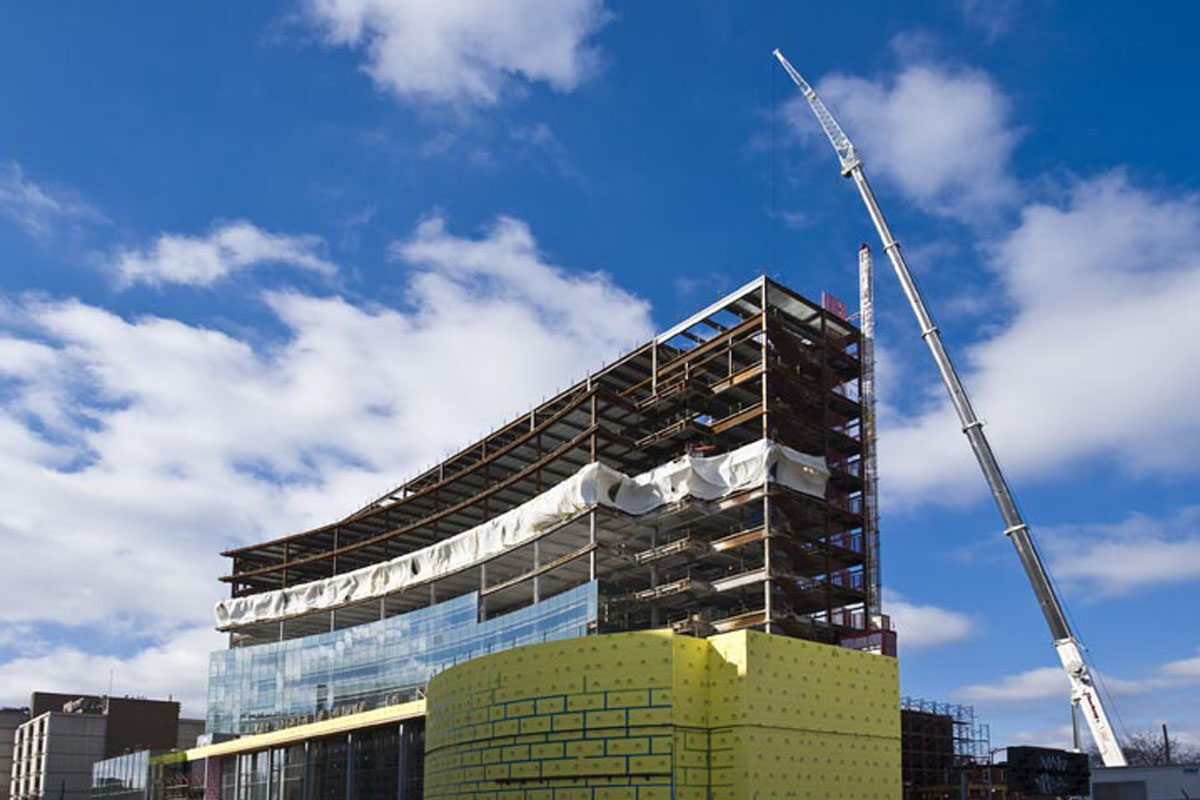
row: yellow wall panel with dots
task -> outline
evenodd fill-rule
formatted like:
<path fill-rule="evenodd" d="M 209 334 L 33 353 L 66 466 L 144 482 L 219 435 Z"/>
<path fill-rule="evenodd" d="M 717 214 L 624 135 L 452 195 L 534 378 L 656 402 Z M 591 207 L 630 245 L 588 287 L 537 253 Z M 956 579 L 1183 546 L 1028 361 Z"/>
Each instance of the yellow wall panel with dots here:
<path fill-rule="evenodd" d="M 518 648 L 476 659 L 443 671 L 430 682 L 427 697 L 425 796 L 431 800 L 497 798 L 560 800 L 732 800 L 736 798 L 795 798 L 802 800 L 892 800 L 900 797 L 900 739 L 898 673 L 895 659 L 746 630 L 699 640 L 660 630 L 595 636 Z"/>

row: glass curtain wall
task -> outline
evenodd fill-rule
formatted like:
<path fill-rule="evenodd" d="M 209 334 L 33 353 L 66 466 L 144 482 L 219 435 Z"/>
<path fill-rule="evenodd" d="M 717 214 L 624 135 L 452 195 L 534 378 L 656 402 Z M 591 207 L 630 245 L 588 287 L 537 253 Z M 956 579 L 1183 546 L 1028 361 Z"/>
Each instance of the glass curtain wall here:
<path fill-rule="evenodd" d="M 92 783 L 90 795 L 94 800 L 147 800 L 151 751 L 145 750 L 98 761 L 92 766 Z"/>
<path fill-rule="evenodd" d="M 222 800 L 421 800 L 423 793 L 424 720 L 418 719 L 395 725 L 380 726 L 316 739 L 287 747 L 242 754 L 222 760 Z"/>
<path fill-rule="evenodd" d="M 291 640 L 214 652 L 210 658 L 207 733 L 243 734 L 265 731 L 338 713 L 360 711 L 414 699 L 417 690 L 442 669 L 474 657 L 517 646 L 586 635 L 597 618 L 597 587 L 593 581 L 508 614 L 478 622 L 478 593 L 472 593 L 422 609 L 354 627 Z M 255 796 L 239 796 L 238 800 L 265 800 Z"/>

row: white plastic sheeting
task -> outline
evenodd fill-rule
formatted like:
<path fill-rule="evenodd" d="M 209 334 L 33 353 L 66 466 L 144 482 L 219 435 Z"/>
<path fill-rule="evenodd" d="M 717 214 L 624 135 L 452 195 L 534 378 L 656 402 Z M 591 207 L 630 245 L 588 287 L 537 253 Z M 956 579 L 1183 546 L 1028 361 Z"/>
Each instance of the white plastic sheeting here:
<path fill-rule="evenodd" d="M 222 629 L 254 623 L 274 621 L 384 596 L 472 567 L 539 537 L 591 508 L 602 506 L 637 516 L 689 497 L 708 501 L 773 481 L 811 495 L 824 496 L 829 473 L 823 458 L 802 453 L 769 440 L 761 440 L 713 457 L 684 456 L 633 478 L 600 463 L 589 463 L 567 479 L 521 505 L 450 538 L 396 558 L 336 576 L 282 589 L 218 602 L 215 611 L 217 627 Z"/>

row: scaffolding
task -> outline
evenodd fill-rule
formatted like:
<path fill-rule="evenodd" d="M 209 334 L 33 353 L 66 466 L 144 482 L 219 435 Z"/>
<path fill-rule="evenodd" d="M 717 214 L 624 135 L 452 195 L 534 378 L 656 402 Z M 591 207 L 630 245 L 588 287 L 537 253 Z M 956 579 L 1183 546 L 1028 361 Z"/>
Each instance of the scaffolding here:
<path fill-rule="evenodd" d="M 688 498 L 636 517 L 598 504 L 540 535 L 477 566 L 423 581 L 384 597 L 291 618 L 226 627 L 235 646 L 287 639 L 370 622 L 478 591 L 480 619 L 509 612 L 593 580 L 599 588 L 598 632 L 663 627 L 698 635 L 748 628 L 894 653 L 894 636 L 885 617 L 872 619 L 867 609 L 878 608 L 877 565 L 864 523 L 862 366 L 860 331 L 841 316 L 764 277 L 755 280 L 337 523 L 224 553 L 234 566 L 226 581 L 233 597 L 248 597 L 328 579 L 432 546 L 526 502 L 595 461 L 632 476 L 686 455 L 717 455 L 765 439 L 823 459 L 830 473 L 825 496 L 807 494 L 770 480 L 715 500 Z"/>
<path fill-rule="evenodd" d="M 965 797 L 964 784 L 973 783 L 972 773 L 989 769 L 991 748 L 989 726 L 976 720 L 973 706 L 937 702 L 918 698 L 904 697 L 901 702 L 902 769 L 905 800 L 930 800 L 934 798 Z"/>

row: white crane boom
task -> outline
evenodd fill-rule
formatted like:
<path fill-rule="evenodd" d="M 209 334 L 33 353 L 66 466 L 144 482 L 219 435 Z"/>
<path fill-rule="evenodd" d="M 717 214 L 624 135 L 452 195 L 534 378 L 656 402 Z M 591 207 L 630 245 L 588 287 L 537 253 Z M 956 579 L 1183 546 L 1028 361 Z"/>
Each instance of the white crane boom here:
<path fill-rule="evenodd" d="M 1005 524 L 1005 533 L 1012 541 L 1050 629 L 1055 648 L 1070 680 L 1072 702 L 1082 710 L 1105 766 L 1125 766 L 1126 762 L 1095 683 L 1025 521 L 1018 507 L 967 394 L 901 252 L 899 243 L 892 234 L 851 142 L 815 91 L 776 48 L 774 55 L 804 95 L 837 153 L 843 175 L 853 179 L 883 244 L 884 249 L 911 307 L 958 416 Z"/>

